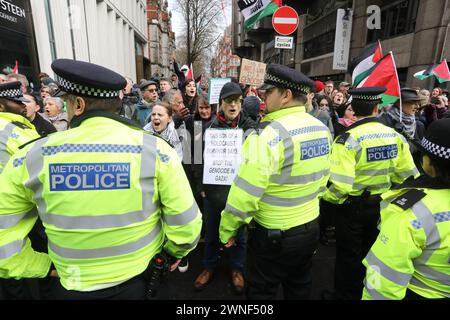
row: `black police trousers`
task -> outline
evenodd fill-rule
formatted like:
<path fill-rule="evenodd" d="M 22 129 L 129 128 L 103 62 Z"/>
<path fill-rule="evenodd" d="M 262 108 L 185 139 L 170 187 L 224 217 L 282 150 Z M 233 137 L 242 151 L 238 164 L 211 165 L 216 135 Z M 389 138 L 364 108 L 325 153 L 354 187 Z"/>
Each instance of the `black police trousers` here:
<path fill-rule="evenodd" d="M 355 202 L 353 203 L 340 205 L 336 213 L 336 251 L 335 274 L 336 299 L 353 300 L 361 300 L 364 285 L 363 285 L 366 269 L 362 263 L 362 261 L 365 257 L 378 236 L 379 231 L 377 227 L 380 215 L 380 209 L 379 202 L 369 204 L 362 199 L 362 203 Z"/>
<path fill-rule="evenodd" d="M 254 300 L 266 300 L 275 299 L 280 285 L 282 285 L 284 299 L 289 300 L 300 299 L 302 300 L 310 298 L 312 257 L 318 245 L 319 235 L 319 226 L 318 219 L 317 219 L 306 224 L 295 227 L 284 232 L 271 231 L 255 223 L 256 228 L 249 228 L 247 269 L 246 276 L 247 280 L 246 293 L 247 299 Z"/>

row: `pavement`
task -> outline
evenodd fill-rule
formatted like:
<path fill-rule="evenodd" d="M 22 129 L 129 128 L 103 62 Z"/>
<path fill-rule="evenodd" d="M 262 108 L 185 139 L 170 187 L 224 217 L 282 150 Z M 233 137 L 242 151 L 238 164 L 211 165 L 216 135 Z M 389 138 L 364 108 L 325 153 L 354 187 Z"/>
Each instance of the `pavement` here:
<path fill-rule="evenodd" d="M 196 278 L 203 270 L 202 262 L 204 243 L 202 240 L 195 250 L 189 254 L 189 268 L 187 272 L 181 273 L 177 270 L 170 274 L 169 279 L 170 284 L 167 298 L 171 300 L 245 300 L 244 295 L 236 295 L 231 284 L 230 272 L 227 265 L 226 256 L 222 257 L 218 267 L 212 280 L 202 292 L 195 291 L 193 285 Z M 333 275 L 334 271 L 335 251 L 335 245 L 331 244 L 327 246 L 320 244 L 313 258 L 313 278 L 311 296 L 311 300 L 321 300 L 321 293 L 325 290 L 332 290 L 334 285 Z M 277 299 L 282 299 L 281 289 Z"/>

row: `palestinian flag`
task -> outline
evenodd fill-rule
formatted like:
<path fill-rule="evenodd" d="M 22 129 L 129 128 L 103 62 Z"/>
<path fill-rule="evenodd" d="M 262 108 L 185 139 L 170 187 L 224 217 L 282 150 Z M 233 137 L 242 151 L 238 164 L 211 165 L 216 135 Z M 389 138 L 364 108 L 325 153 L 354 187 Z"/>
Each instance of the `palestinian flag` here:
<path fill-rule="evenodd" d="M 366 77 L 360 81 L 356 88 L 378 86 L 385 87 L 387 90 L 383 95 L 381 106 L 395 103 L 396 101 L 400 99 L 400 86 L 396 67 L 392 52 L 390 52 L 386 55 L 374 66 L 366 72 Z"/>
<path fill-rule="evenodd" d="M 440 64 L 435 64 L 426 69 L 421 71 L 414 74 L 414 77 L 419 78 L 417 79 L 423 80 L 429 77 L 434 75 L 438 79 L 439 83 L 448 82 L 450 81 L 450 73 L 448 65 L 446 59 L 443 59 Z"/>
<path fill-rule="evenodd" d="M 352 75 L 353 86 L 357 86 L 361 81 L 363 79 L 367 76 L 367 72 L 383 57 L 381 45 L 379 41 L 376 42 L 368 47 L 357 57 L 352 60 L 349 71 Z"/>
<path fill-rule="evenodd" d="M 238 5 L 241 12 L 244 17 L 244 25 L 245 31 L 249 31 L 256 22 L 267 16 L 271 16 L 279 7 L 279 0 L 238 0 Z"/>
<path fill-rule="evenodd" d="M 14 70 L 13 68 L 12 73 L 17 74 L 19 74 L 19 64 L 18 60 L 16 60 Z"/>

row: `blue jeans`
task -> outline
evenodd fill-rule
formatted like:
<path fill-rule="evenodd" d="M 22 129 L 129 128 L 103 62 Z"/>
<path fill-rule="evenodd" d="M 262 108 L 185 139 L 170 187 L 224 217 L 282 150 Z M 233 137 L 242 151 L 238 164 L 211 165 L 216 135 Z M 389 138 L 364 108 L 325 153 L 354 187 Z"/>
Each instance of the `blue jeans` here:
<path fill-rule="evenodd" d="M 204 209 L 204 217 L 206 225 L 205 249 L 204 254 L 203 263 L 205 268 L 210 271 L 214 271 L 217 266 L 220 256 L 220 248 L 219 229 L 222 209 L 224 209 L 224 205 L 215 203 L 205 198 L 203 199 Z M 246 257 L 246 243 L 245 226 L 240 227 L 236 236 L 236 245 L 228 249 L 223 250 L 229 254 L 230 269 L 234 271 L 239 271 L 243 272 L 244 268 L 244 264 Z"/>

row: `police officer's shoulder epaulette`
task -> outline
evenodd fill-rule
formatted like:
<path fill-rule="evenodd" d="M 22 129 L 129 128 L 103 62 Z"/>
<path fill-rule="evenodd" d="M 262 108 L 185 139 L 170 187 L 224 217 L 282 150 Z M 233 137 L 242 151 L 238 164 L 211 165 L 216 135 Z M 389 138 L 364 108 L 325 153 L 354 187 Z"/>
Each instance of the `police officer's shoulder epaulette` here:
<path fill-rule="evenodd" d="M 19 147 L 19 150 L 21 150 L 27 146 L 31 144 L 44 138 L 46 138 L 46 136 L 42 136 L 38 138 L 37 138 L 27 142 L 27 143 L 24 144 Z"/>
<path fill-rule="evenodd" d="M 256 132 L 259 136 L 263 131 L 264 129 L 271 124 L 271 121 L 262 121 L 264 122 L 260 122 L 256 128 Z"/>
<path fill-rule="evenodd" d="M 426 196 L 425 192 L 419 189 L 411 189 L 407 191 L 407 192 L 400 196 L 394 199 L 391 203 L 405 210 L 409 209 Z"/>
<path fill-rule="evenodd" d="M 22 129 L 33 129 L 29 127 L 25 124 L 17 121 L 12 121 L 14 122 L 10 122 L 14 125 Z"/>
<path fill-rule="evenodd" d="M 350 136 L 350 133 L 348 132 L 346 132 L 342 134 L 336 139 L 336 143 L 338 144 L 340 144 L 344 145 Z"/>

